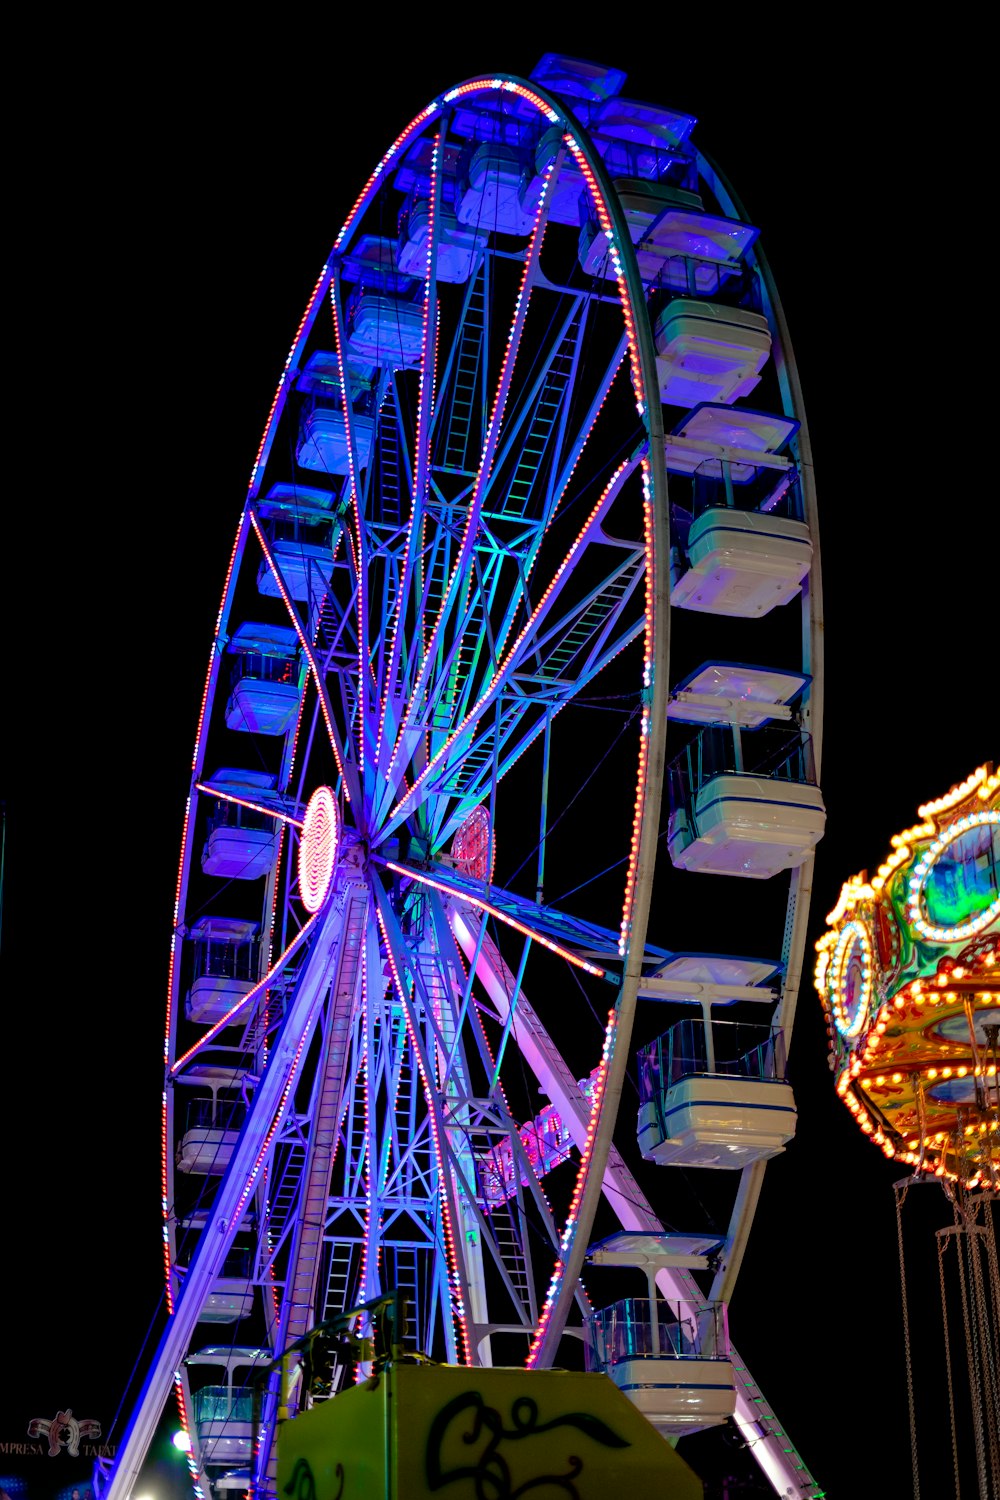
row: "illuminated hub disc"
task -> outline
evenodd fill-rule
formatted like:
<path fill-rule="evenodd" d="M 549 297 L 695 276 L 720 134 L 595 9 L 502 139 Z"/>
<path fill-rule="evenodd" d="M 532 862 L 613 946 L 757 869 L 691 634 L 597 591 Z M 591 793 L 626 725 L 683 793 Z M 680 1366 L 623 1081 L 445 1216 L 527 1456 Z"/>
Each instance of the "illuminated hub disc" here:
<path fill-rule="evenodd" d="M 314 792 L 307 807 L 299 849 L 299 880 L 301 901 L 310 913 L 315 913 L 322 907 L 330 888 L 339 844 L 340 820 L 336 800 L 331 789 L 323 784 Z"/>

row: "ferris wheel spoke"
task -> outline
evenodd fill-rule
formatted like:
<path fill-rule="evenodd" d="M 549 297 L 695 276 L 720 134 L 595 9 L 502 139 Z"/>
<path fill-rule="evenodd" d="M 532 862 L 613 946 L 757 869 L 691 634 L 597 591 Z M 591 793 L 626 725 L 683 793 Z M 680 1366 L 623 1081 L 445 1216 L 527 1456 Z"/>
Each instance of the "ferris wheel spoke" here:
<path fill-rule="evenodd" d="M 411 505 L 403 568 L 395 599 L 382 617 L 390 625 L 388 663 L 383 683 L 382 706 L 378 740 L 380 747 L 387 707 L 398 702 L 397 684 L 403 640 L 402 625 L 413 585 L 420 544 L 419 540 L 426 522 L 431 470 L 431 454 L 437 369 L 437 287 L 436 268 L 442 206 L 442 178 L 439 161 L 442 140 L 440 130 L 435 137 L 431 165 L 430 229 L 428 233 L 424 268 L 423 321 L 423 347 L 418 388 L 416 421 L 412 452 L 403 444 L 410 481 Z M 391 720 L 388 735 L 393 740 L 399 725 Z"/>
<path fill-rule="evenodd" d="M 415 883 L 456 899 L 464 899 L 481 912 L 498 920 L 579 968 L 600 978 L 606 977 L 608 971 L 567 945 L 574 944 L 588 950 L 607 950 L 609 954 L 617 952 L 618 933 L 575 920 L 564 914 L 491 885 L 482 895 L 470 889 L 472 882 L 456 879 L 451 872 L 443 867 L 433 872 L 416 869 L 385 859 L 379 859 L 387 869 Z"/>
<path fill-rule="evenodd" d="M 411 740 L 415 713 L 423 713 L 431 696 L 431 681 L 441 636 L 450 617 L 455 611 L 466 582 L 485 497 L 498 448 L 506 404 L 510 393 L 538 266 L 540 239 L 537 220 L 524 257 L 522 276 L 499 375 L 492 399 L 492 408 L 478 464 L 477 476 L 451 570 L 436 615 L 429 621 L 430 629 L 421 667 L 417 674 L 410 697 L 410 706 L 404 717 L 386 773 L 386 781 L 393 782 L 393 773 L 401 752 L 412 752 Z"/>
<path fill-rule="evenodd" d="M 459 1322 L 462 1327 L 465 1357 L 470 1357 L 464 1311 L 474 1304 L 474 1292 L 468 1276 L 468 1264 L 456 1247 L 464 1216 L 459 1197 L 459 1185 L 446 1160 L 445 1120 L 437 1082 L 436 1054 L 448 1051 L 443 997 L 434 994 L 436 975 L 421 971 L 419 959 L 406 940 L 396 912 L 379 880 L 372 880 L 380 926 L 386 944 L 393 983 L 406 1015 L 408 1038 L 424 1083 L 423 1091 L 428 1113 L 434 1153 L 427 1169 L 438 1178 L 442 1219 L 444 1260 L 449 1269 Z"/>
<path fill-rule="evenodd" d="M 468 795 L 494 762 L 500 745 L 511 739 L 527 717 L 531 728 L 522 734 L 512 762 L 544 727 L 546 713 L 563 705 L 587 686 L 613 656 L 645 628 L 645 617 L 633 607 L 633 597 L 645 575 L 645 554 L 638 546 L 615 543 L 606 536 L 601 523 L 639 463 L 637 459 L 618 468 L 543 593 L 540 601 L 478 701 L 384 820 L 382 837 L 386 837 L 430 794 Z M 609 547 L 624 554 L 605 579 L 571 604 L 563 592 L 590 547 Z M 623 629 L 619 626 L 632 606 L 633 622 Z M 428 727 L 417 724 L 414 733 Z M 501 700 L 498 724 L 496 705 Z"/>
<path fill-rule="evenodd" d="M 477 1002 L 471 1002 L 471 982 L 465 983 L 462 963 L 444 905 L 436 893 L 428 896 L 431 915 L 422 938 L 400 946 L 399 964 L 413 979 L 411 1032 L 425 1031 L 426 1060 L 420 1063 L 425 1087 L 440 1102 L 429 1118 L 440 1115 L 436 1154 L 442 1176 L 440 1190 L 452 1231 L 449 1241 L 460 1284 L 467 1288 L 464 1324 L 473 1362 L 491 1363 L 491 1338 L 499 1322 L 529 1333 L 537 1317 L 533 1236 L 527 1222 L 531 1213 L 551 1255 L 558 1247 L 558 1229 L 539 1181 L 536 1141 L 530 1130 L 525 1134 L 510 1113 L 499 1078 L 503 1046 L 494 1059 Z M 502 1318 L 494 1302 L 497 1297 L 506 1304 Z M 386 1199 L 391 1199 L 391 1182 L 385 1182 Z M 487 1283 L 492 1277 L 493 1293 L 487 1294 Z"/>

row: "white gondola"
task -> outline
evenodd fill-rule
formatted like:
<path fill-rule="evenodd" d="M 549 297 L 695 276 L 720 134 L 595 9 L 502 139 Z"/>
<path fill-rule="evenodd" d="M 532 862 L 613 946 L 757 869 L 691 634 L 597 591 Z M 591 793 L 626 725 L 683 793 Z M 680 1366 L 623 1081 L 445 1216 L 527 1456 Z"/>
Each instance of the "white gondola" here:
<path fill-rule="evenodd" d="M 239 627 L 228 644 L 227 651 L 236 657 L 232 673 L 232 686 L 225 713 L 226 724 L 229 729 L 271 735 L 284 735 L 298 709 L 300 697 L 298 675 L 298 635 L 293 628 L 245 621 Z"/>
<path fill-rule="evenodd" d="M 671 602 L 675 607 L 746 618 L 759 617 L 796 596 L 811 565 L 814 550 L 809 529 L 801 514 L 797 469 L 791 458 L 780 452 L 798 432 L 798 422 L 775 414 L 702 402 L 679 422 L 665 440 L 666 469 L 694 484 L 700 506 L 672 550 Z"/>
<path fill-rule="evenodd" d="M 446 283 L 461 284 L 466 282 L 485 245 L 487 235 L 459 225 L 453 208 L 441 201 L 437 210 L 434 229 L 436 247 L 435 272 L 437 279 Z M 408 204 L 400 218 L 400 237 L 398 261 L 401 270 L 423 278 L 427 271 L 427 249 L 431 228 L 431 205 L 429 197 L 417 196 Z"/>
<path fill-rule="evenodd" d="M 797 1118 L 792 1087 L 783 1080 L 755 1080 L 740 1076 L 731 1078 L 714 1073 L 706 1076 L 687 1075 L 664 1092 L 661 1107 L 648 1103 L 640 1107 L 639 1142 L 644 1157 L 661 1165 L 706 1168 L 740 1168 L 779 1154 L 793 1137 Z"/>
<path fill-rule="evenodd" d="M 700 195 L 674 184 L 622 177 L 614 183 L 627 222 L 644 283 L 690 294 L 697 297 L 717 295 L 727 283 L 733 283 L 742 273 L 741 260 L 760 232 L 753 225 L 704 212 Z M 588 214 L 581 229 L 578 247 L 579 264 L 589 274 L 613 278 L 616 274 L 607 239 L 597 219 Z"/>
<path fill-rule="evenodd" d="M 332 530 L 331 511 L 339 492 L 306 485 L 280 483 L 271 486 L 266 496 L 257 502 L 257 514 L 264 522 L 269 548 L 281 578 L 280 583 L 266 557 L 262 557 L 257 574 L 257 589 L 263 596 L 278 598 L 289 597 L 317 608 L 330 586 L 332 563 Z M 339 387 L 336 356 L 323 352 L 323 375 L 314 374 L 309 377 L 308 389 L 317 389 L 335 400 Z"/>
<path fill-rule="evenodd" d="M 212 1486 L 213 1494 L 223 1497 L 236 1496 L 243 1497 L 249 1492 L 251 1484 L 250 1468 L 229 1470 L 212 1479 Z"/>
<path fill-rule="evenodd" d="M 335 350 L 320 349 L 313 352 L 306 360 L 295 382 L 297 391 L 339 404 L 343 401 L 343 388 L 341 378 L 341 362 Z M 273 503 L 284 504 L 291 500 L 299 509 L 303 506 L 328 508 L 334 498 L 332 493 L 301 485 L 277 483 L 271 487 L 261 508 Z M 357 398 L 370 391 L 377 370 L 370 362 L 346 359 L 344 365 L 348 403 L 353 407 Z"/>
<path fill-rule="evenodd" d="M 330 512 L 336 497 L 334 492 L 307 486 L 273 485 L 266 496 L 258 502 L 257 513 L 264 523 L 269 550 L 280 580 L 266 557 L 262 557 L 257 576 L 258 591 L 264 596 L 277 598 L 288 597 L 318 608 L 322 597 L 329 591 L 332 566 L 332 524 Z"/>
<path fill-rule="evenodd" d="M 639 994 L 645 999 L 701 1008 L 701 1017 L 682 1020 L 640 1052 L 638 1138 L 643 1157 L 663 1165 L 708 1168 L 740 1168 L 779 1153 L 795 1133 L 796 1117 L 794 1098 L 786 1077 L 783 1035 L 768 1024 L 748 1024 L 713 1019 L 713 1008 L 751 1004 L 772 1009 L 780 965 L 728 955 L 683 954 L 675 955 L 644 980 Z"/>
<path fill-rule="evenodd" d="M 708 663 L 679 685 L 668 708 L 668 717 L 705 725 L 668 767 L 669 804 L 668 849 L 672 863 L 681 869 L 762 879 L 803 863 L 825 831 L 825 804 L 815 779 L 810 738 L 792 722 L 791 705 L 809 680 L 802 674 L 782 673 L 730 663 Z"/>
<path fill-rule="evenodd" d="M 250 1315 L 253 1309 L 254 1284 L 249 1273 L 249 1250 L 230 1252 L 222 1273 L 214 1282 L 199 1311 L 198 1321 L 204 1323 L 229 1324 L 240 1321 Z"/>
<path fill-rule="evenodd" d="M 244 920 L 217 916 L 204 916 L 193 925 L 188 935 L 193 951 L 193 979 L 187 992 L 185 1006 L 188 1019 L 207 1025 L 214 1024 L 225 1016 L 250 992 L 256 982 L 257 941 L 259 930 L 257 923 Z"/>
<path fill-rule="evenodd" d="M 657 1296 L 657 1277 L 668 1271 L 707 1270 L 722 1243 L 716 1238 L 666 1234 L 649 1235 L 623 1231 L 589 1249 L 587 1258 L 595 1265 L 633 1266 L 647 1275 L 648 1297 L 624 1299 L 591 1315 L 585 1327 L 587 1369 L 604 1372 L 660 1432 L 670 1440 L 727 1422 L 735 1410 L 735 1375 L 729 1352 L 726 1305 L 693 1297 Z"/>
<path fill-rule="evenodd" d="M 424 313 L 422 304 L 367 287 L 361 287 L 351 300 L 347 312 L 347 346 L 353 358 L 396 369 L 418 364 L 422 356 L 424 333 Z"/>
<path fill-rule="evenodd" d="M 524 208 L 528 179 L 523 152 L 519 148 L 492 141 L 483 143 L 473 150 L 459 185 L 457 216 L 460 223 L 474 230 L 526 237 L 532 230 L 535 216 Z"/>
<path fill-rule="evenodd" d="M 198 1089 L 198 1096 L 187 1099 L 184 1131 L 179 1140 L 176 1155 L 176 1166 L 179 1171 L 202 1176 L 221 1176 L 228 1166 L 246 1115 L 247 1107 L 245 1091 L 248 1076 L 244 1070 L 206 1064 L 192 1067 L 183 1075 L 182 1084 Z"/>
<path fill-rule="evenodd" d="M 583 176 L 567 153 L 561 170 L 549 187 L 549 196 L 547 200 L 547 217 L 552 222 L 578 228 L 585 217 L 586 191 Z M 564 145 L 562 128 L 557 124 L 545 130 L 540 137 L 534 153 L 534 174 L 527 179 L 522 196 L 522 207 L 526 212 L 535 213 L 552 166 Z"/>
<path fill-rule="evenodd" d="M 231 1324 L 249 1316 L 253 1308 L 254 1284 L 251 1275 L 253 1252 L 249 1246 L 234 1246 L 227 1255 L 220 1274 L 215 1280 L 198 1314 L 198 1323 Z M 182 1221 L 177 1227 L 179 1259 L 172 1269 L 172 1281 L 175 1298 L 179 1295 L 187 1269 L 187 1254 L 205 1228 L 207 1217 L 206 1211 L 199 1211 Z"/>
<path fill-rule="evenodd" d="M 273 866 L 277 844 L 277 835 L 271 809 L 281 804 L 274 794 L 276 778 L 273 774 L 224 766 L 206 782 L 206 786 L 219 790 L 220 798 L 209 818 L 208 834 L 201 855 L 202 870 L 207 874 L 245 880 L 256 879 L 268 873 Z"/>
<path fill-rule="evenodd" d="M 663 403 L 688 408 L 705 401 L 731 403 L 753 391 L 770 353 L 771 339 L 766 317 L 751 310 L 680 297 L 668 303 L 653 324 L 660 395 Z"/>
<path fill-rule="evenodd" d="M 795 868 L 809 856 L 825 831 L 825 808 L 819 787 L 806 783 L 742 774 L 717 774 L 698 787 L 691 802 L 674 808 L 668 824 L 668 847 L 672 863 L 680 869 L 766 879 L 784 870 Z"/>
<path fill-rule="evenodd" d="M 743 257 L 758 235 L 758 229 L 741 221 L 704 213 L 699 204 L 686 207 L 680 201 L 669 207 L 658 206 L 647 229 L 636 242 L 639 268 L 645 282 L 696 296 L 715 296 L 741 276 Z"/>
<path fill-rule="evenodd" d="M 270 543 L 270 550 L 281 578 L 281 585 L 266 560 L 261 564 L 258 575 L 258 591 L 264 596 L 281 598 L 285 592 L 289 598 L 299 602 L 319 601 L 328 590 L 332 560 L 330 545 L 287 538 L 279 538 Z"/>
<path fill-rule="evenodd" d="M 826 829 L 826 811 L 822 793 L 805 768 L 784 769 L 780 776 L 767 769 L 755 775 L 752 768 L 700 772 L 689 765 L 686 750 L 671 767 L 672 801 L 667 836 L 670 858 L 679 870 L 697 870 L 710 874 L 737 874 L 764 881 L 781 870 L 792 870 L 810 856 Z M 804 746 L 804 739 L 796 735 L 790 753 Z M 739 739 L 739 728 L 733 725 L 733 738 Z M 704 730 L 713 736 L 718 730 Z"/>
<path fill-rule="evenodd" d="M 628 178 L 615 180 L 614 185 L 626 219 L 633 244 L 638 245 L 646 241 L 652 228 L 672 208 L 682 208 L 689 212 L 700 210 L 703 202 L 698 194 L 671 184 Z M 578 245 L 578 256 L 582 269 L 589 275 L 613 278 L 617 273 L 609 255 L 609 243 L 597 219 L 590 215 L 581 228 Z M 649 275 L 650 266 L 639 264 L 645 281 L 655 279 L 656 271 Z"/>
<path fill-rule="evenodd" d="M 220 1467 L 229 1471 L 235 1465 L 248 1465 L 252 1456 L 254 1405 L 254 1386 L 270 1365 L 272 1357 L 269 1351 L 259 1348 L 236 1346 L 210 1346 L 187 1357 L 186 1364 L 200 1374 L 203 1370 L 215 1379 L 193 1390 L 193 1414 L 203 1463 L 211 1469 Z"/>
<path fill-rule="evenodd" d="M 747 618 L 762 616 L 797 595 L 812 563 L 813 549 L 808 525 L 794 519 L 718 506 L 705 509 L 692 523 L 688 537 L 686 571 L 671 584 L 671 602 L 675 607 Z"/>
<path fill-rule="evenodd" d="M 369 463 L 374 425 L 372 418 L 360 413 L 351 413 L 350 436 L 344 411 L 332 406 L 314 406 L 304 417 L 295 461 L 304 468 L 337 475 L 346 475 L 351 471 L 351 453 L 359 470 L 366 468 Z"/>
<path fill-rule="evenodd" d="M 795 1134 L 796 1114 L 793 1092 L 785 1077 L 781 1032 L 766 1026 L 693 1018 L 679 1022 L 640 1054 L 640 1101 L 638 1136 L 642 1156 L 661 1165 L 707 1168 L 740 1168 L 779 1154 Z"/>

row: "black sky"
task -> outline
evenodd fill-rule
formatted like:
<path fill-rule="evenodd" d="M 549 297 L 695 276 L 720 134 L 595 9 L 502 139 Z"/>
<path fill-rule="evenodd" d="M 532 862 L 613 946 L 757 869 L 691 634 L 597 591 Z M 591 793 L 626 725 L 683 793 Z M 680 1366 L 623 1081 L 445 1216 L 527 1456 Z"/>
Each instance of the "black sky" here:
<path fill-rule="evenodd" d="M 986 153 L 970 61 L 929 35 L 890 45 L 840 13 L 839 32 L 806 46 L 748 13 L 707 36 L 688 12 L 679 37 L 666 16 L 595 37 L 566 26 L 532 41 L 505 12 L 480 36 L 427 15 L 348 31 L 330 21 L 236 35 L 118 38 L 125 59 L 113 63 L 110 33 L 62 33 L 56 67 L 39 39 L 26 62 L 38 104 L 20 123 L 13 177 L 19 332 L 10 354 L 20 398 L 8 432 L 6 697 L 2 788 L 8 820 L 2 963 L 5 1025 L 3 1280 L 13 1359 L 3 1438 L 57 1402 L 110 1415 L 159 1298 L 158 1159 L 163 996 L 181 819 L 200 691 L 230 544 L 260 432 L 297 322 L 328 248 L 369 172 L 407 121 L 441 89 L 486 69 L 526 75 L 547 49 L 600 60 L 628 71 L 627 93 L 696 115 L 696 141 L 720 163 L 757 225 L 781 295 L 799 366 L 816 463 L 826 623 L 825 838 L 818 851 L 809 950 L 846 876 L 877 864 L 918 807 L 1000 752 L 996 698 L 997 507 L 990 418 L 995 386 L 980 347 L 994 292 L 980 174 Z M 731 1318 L 735 1339 L 809 1465 L 833 1497 L 907 1490 L 909 1462 L 892 1183 L 899 1176 L 833 1099 L 818 1001 L 805 983 L 790 1057 L 800 1115 L 797 1139 L 769 1168 Z M 857 1445 L 871 1453 L 860 1480 Z"/>

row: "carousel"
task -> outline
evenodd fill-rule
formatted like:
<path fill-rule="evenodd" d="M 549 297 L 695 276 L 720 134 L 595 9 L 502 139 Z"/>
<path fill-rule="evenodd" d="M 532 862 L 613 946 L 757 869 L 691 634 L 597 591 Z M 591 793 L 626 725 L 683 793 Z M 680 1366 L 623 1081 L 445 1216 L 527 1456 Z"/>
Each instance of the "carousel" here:
<path fill-rule="evenodd" d="M 892 837 L 890 852 L 871 878 L 865 871 L 846 881 L 817 946 L 815 980 L 829 1030 L 829 1058 L 838 1093 L 862 1130 L 889 1157 L 909 1170 L 895 1185 L 915 1496 L 920 1494 L 913 1354 L 915 1330 L 907 1290 L 902 1213 L 913 1186 L 935 1180 L 945 1192 L 949 1222 L 936 1231 L 943 1363 L 956 1485 L 975 1481 L 982 1500 L 1000 1493 L 1000 1295 L 994 1214 L 1000 1177 L 1000 775 L 985 763 L 959 785 L 917 810 L 918 823 Z M 921 1306 L 920 1323 L 927 1323 L 931 1311 Z"/>

